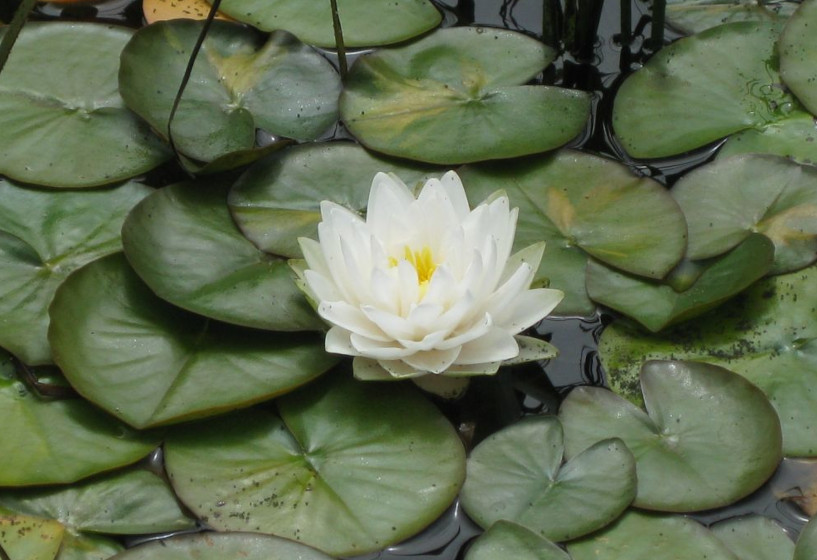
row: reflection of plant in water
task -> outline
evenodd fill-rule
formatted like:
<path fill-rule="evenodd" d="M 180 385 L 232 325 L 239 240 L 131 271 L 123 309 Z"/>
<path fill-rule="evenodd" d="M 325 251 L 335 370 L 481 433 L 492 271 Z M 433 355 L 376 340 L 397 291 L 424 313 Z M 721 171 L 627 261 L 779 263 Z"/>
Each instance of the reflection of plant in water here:
<path fill-rule="evenodd" d="M 817 232 L 814 132 L 814 42 L 815 0 L 806 1 L 781 36 L 779 23 L 731 23 L 673 43 L 621 82 L 610 124 L 602 110 L 588 127 L 591 91 L 613 96 L 612 77 L 592 65 L 601 2 L 544 2 L 541 35 L 552 49 L 531 38 L 518 0 L 497 1 L 499 22 L 528 35 L 487 28 L 428 31 L 440 21 L 439 7 L 424 0 L 395 0 L 378 13 L 369 1 L 337 0 L 346 44 L 397 43 L 360 56 L 343 81 L 314 48 L 281 30 L 269 35 L 232 23 L 165 22 L 134 31 L 89 24 L 42 23 L 24 28 L 0 80 L 0 245 L 0 478 L 0 495 L 0 527 L 23 526 L 42 539 L 20 539 L 0 530 L 0 554 L 13 557 L 108 559 L 122 547 L 108 535 L 174 531 L 200 522 L 228 534 L 174 538 L 121 553 L 121 560 L 191 555 L 206 547 L 220 558 L 290 556 L 326 560 L 326 554 L 272 537 L 247 536 L 244 531 L 282 535 L 338 556 L 377 553 L 425 528 L 457 498 L 487 533 L 464 556 L 476 560 L 536 553 L 559 559 L 622 558 L 646 560 L 669 541 L 675 555 L 731 560 L 749 547 L 777 560 L 814 558 L 814 523 L 796 547 L 776 526 L 757 517 L 710 529 L 682 516 L 637 514 L 631 504 L 675 514 L 730 504 L 760 487 L 784 455 L 815 457 L 814 261 Z M 364 208 L 372 175 L 383 169 L 419 186 L 460 162 L 456 214 L 502 190 L 474 213 L 502 205 L 497 221 L 473 227 L 483 241 L 472 255 L 445 240 L 445 203 L 422 191 L 433 204 L 404 224 L 392 213 L 381 231 L 405 233 L 432 219 L 420 244 L 402 240 L 381 256 L 378 274 L 407 273 L 412 294 L 436 294 L 447 270 L 440 248 L 482 265 L 501 253 L 480 278 L 502 276 L 504 255 L 517 255 L 493 289 L 524 271 L 515 292 L 531 309 L 496 304 L 444 337 L 451 349 L 413 335 L 398 347 L 403 317 L 352 317 L 327 311 L 338 291 L 354 297 L 368 282 L 351 279 L 372 255 L 364 238 L 344 237 L 327 256 L 349 261 L 336 268 L 306 243 L 310 290 L 324 300 L 318 310 L 334 323 L 328 346 L 375 358 L 367 364 L 324 352 L 325 326 L 293 282 L 287 259 L 300 259 L 299 236 L 329 242 L 328 213 L 356 216 Z M 566 354 L 546 364 L 498 368 L 516 334 L 551 307 L 530 294 L 549 294 L 566 292 L 555 313 L 592 316 L 600 302 L 652 329 L 652 334 L 619 317 L 605 329 L 599 349 L 613 391 L 580 387 L 565 397 L 559 416 L 548 373 L 568 362 L 573 385 L 579 368 Z M 289 28 L 325 48 L 336 41 L 324 4 L 287 0 L 224 0 L 230 12 L 263 29 Z M 432 402 L 408 383 L 359 383 L 352 378 L 468 369 L 477 354 L 499 372 L 475 379 L 460 400 Z M 708 144 L 729 137 L 716 160 L 665 186 L 630 171 Z M 175 186 L 157 173 L 112 186 L 167 159 L 169 127 L 185 170 L 202 175 Z M 630 32 L 630 3 L 622 11 L 620 63 L 628 69 L 646 20 Z M 413 298 L 422 335 L 442 332 L 446 309 L 432 313 Z M 418 376 L 417 385 L 450 396 L 463 392 L 455 377 Z M 474 22 L 480 4 L 464 1 L 446 4 L 447 21 Z M 59 389 L 69 383 L 81 398 L 44 400 L 27 385 Z M 164 452 L 142 463 L 170 480 L 124 466 L 142 458 L 162 440 Z M 523 359 L 551 346 L 521 337 L 512 347 Z M 504 312 L 525 320 L 485 340 Z M 509 207 L 520 208 L 513 248 L 507 230 Z M 726 158 L 724 154 L 766 149 L 798 160 L 752 154 Z M 467 299 L 448 295 L 439 307 L 457 311 Z M 547 329 L 575 318 L 540 325 L 540 337 L 566 342 Z M 542 267 L 525 247 L 547 243 Z M 255 144 L 258 129 L 282 139 L 262 147 Z M 590 148 L 618 154 L 628 165 L 587 153 Z M 386 280 L 370 284 L 373 297 L 385 295 Z M 191 508 L 192 520 L 171 503 L 178 497 Z M 477 443 L 469 462 L 452 420 L 468 446 Z M 367 223 L 352 219 L 335 224 L 340 231 Z M 191 62 L 196 38 L 203 38 L 201 57 Z M 6 27 L 2 48 L 8 49 L 15 33 Z M 661 24 L 652 26 L 653 45 L 660 44 Z M 456 381 L 431 388 L 428 377 Z M 405 188 L 393 196 L 418 203 Z M 63 373 L 38 369 L 54 361 Z M 189 87 L 178 94 L 188 64 Z M 556 149 L 568 142 L 586 152 Z M 94 107 L 77 119 L 75 106 Z M 524 411 L 538 417 L 514 424 Z M 350 135 L 367 147 L 337 140 Z M 351 340 L 362 324 L 366 340 Z"/>

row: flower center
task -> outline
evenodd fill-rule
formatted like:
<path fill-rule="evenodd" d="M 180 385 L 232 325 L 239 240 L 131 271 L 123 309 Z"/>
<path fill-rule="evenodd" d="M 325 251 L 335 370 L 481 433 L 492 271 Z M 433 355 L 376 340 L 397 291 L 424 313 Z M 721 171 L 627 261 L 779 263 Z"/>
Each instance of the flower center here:
<path fill-rule="evenodd" d="M 417 272 L 418 281 L 423 294 L 428 284 L 436 269 L 437 265 L 434 261 L 431 249 L 427 245 L 418 250 L 413 250 L 407 246 L 404 249 L 403 259 L 412 264 Z M 396 258 L 390 257 L 389 262 L 391 266 L 395 266 L 399 263 Z"/>

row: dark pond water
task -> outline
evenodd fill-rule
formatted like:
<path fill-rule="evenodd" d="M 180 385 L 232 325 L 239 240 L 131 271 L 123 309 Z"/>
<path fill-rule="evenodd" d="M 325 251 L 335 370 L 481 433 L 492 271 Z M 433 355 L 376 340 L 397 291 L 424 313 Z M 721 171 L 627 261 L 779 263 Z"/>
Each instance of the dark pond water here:
<path fill-rule="evenodd" d="M 561 398 L 571 387 L 581 384 L 604 385 L 604 376 L 596 351 L 598 336 L 612 317 L 598 315 L 586 318 L 557 318 L 545 320 L 537 329 L 539 334 L 554 343 L 560 350 L 559 357 L 545 364 L 521 366 L 491 378 L 478 379 L 460 403 L 439 403 L 467 442 L 474 444 L 498 429 L 529 413 L 556 413 Z M 683 172 L 712 158 L 718 146 L 711 146 L 673 159 L 645 162 L 634 161 L 624 154 L 612 134 L 611 111 L 614 93 L 625 76 L 640 66 L 653 52 L 648 41 L 651 32 L 648 2 L 633 0 L 631 7 L 632 40 L 626 45 L 620 42 L 620 3 L 608 0 L 602 9 L 599 35 L 594 45 L 592 57 L 582 61 L 566 53 L 536 81 L 594 92 L 594 115 L 585 132 L 570 145 L 610 156 L 630 166 L 635 172 L 653 177 L 669 186 Z M 753 495 L 729 507 L 692 516 L 706 524 L 749 513 L 757 513 L 776 519 L 795 537 L 807 518 L 793 501 L 783 498 L 802 494 L 801 487 L 817 478 L 817 461 L 785 460 L 772 480 Z M 481 532 L 455 503 L 443 516 L 417 537 L 381 552 L 359 557 L 359 560 L 396 560 L 421 559 L 454 560 L 462 557 L 468 541 Z M 444 13 L 445 26 L 479 24 L 509 28 L 538 38 L 542 36 L 543 0 L 433 0 Z M 67 6 L 47 3 L 38 5 L 34 15 L 36 19 L 94 20 L 137 27 L 143 25 L 140 0 L 110 0 L 106 2 Z M 163 169 L 158 179 L 166 183 L 181 176 L 175 169 Z M 332 137 L 349 137 L 340 126 Z M 665 40 L 676 38 L 671 29 L 665 31 Z M 2 8 L 10 12 L 10 4 Z"/>

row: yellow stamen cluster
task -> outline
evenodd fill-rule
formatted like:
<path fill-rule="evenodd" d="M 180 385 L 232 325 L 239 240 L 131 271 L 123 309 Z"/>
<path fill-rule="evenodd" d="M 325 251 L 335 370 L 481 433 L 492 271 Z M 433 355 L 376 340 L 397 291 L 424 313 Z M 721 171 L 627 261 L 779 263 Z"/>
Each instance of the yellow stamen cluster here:
<path fill-rule="evenodd" d="M 418 281 L 423 295 L 428 284 L 436 269 L 437 265 L 434 261 L 432 252 L 428 245 L 419 250 L 414 251 L 407 245 L 404 249 L 403 259 L 412 264 L 417 273 Z M 399 261 L 394 257 L 389 257 L 389 265 L 396 266 Z"/>

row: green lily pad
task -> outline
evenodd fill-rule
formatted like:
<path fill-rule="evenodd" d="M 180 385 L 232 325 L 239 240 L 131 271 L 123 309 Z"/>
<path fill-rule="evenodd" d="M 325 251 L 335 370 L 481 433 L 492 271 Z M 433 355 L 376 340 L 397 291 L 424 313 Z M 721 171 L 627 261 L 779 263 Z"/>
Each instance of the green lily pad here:
<path fill-rule="evenodd" d="M 472 543 L 467 550 L 464 560 L 497 560 L 501 558 L 511 558 L 515 560 L 570 560 L 569 555 L 556 545 L 522 526 L 506 521 L 498 521 Z"/>
<path fill-rule="evenodd" d="M 599 354 L 610 383 L 617 391 L 631 398 L 641 361 L 648 359 L 679 359 L 704 361 L 723 366 L 745 377 L 764 391 L 777 411 L 783 428 L 785 455 L 790 456 L 817 456 L 817 444 L 814 437 L 817 426 L 817 329 L 813 311 L 817 306 L 817 269 L 811 267 L 798 272 L 761 281 L 734 300 L 703 317 L 657 335 L 652 335 L 619 323 L 608 326 L 602 334 L 599 346 Z"/>
<path fill-rule="evenodd" d="M 514 250 L 545 240 L 547 249 L 536 277 L 550 279 L 550 287 L 563 290 L 566 295 L 555 311 L 559 314 L 591 314 L 596 307 L 587 297 L 584 282 L 588 254 L 626 271 L 656 279 L 665 276 L 682 257 L 686 243 L 686 222 L 678 206 L 661 185 L 653 180 L 634 176 L 628 168 L 611 160 L 572 151 L 561 151 L 552 155 L 505 163 L 464 167 L 459 173 L 471 200 L 481 200 L 501 188 L 507 193 L 513 206 L 520 207 Z"/>
<path fill-rule="evenodd" d="M 512 521 L 552 541 L 570 540 L 590 533 L 612 522 L 631 504 L 636 492 L 635 460 L 621 440 L 606 440 L 592 446 L 563 465 L 563 439 L 562 428 L 557 417 L 540 416 L 526 419 L 490 436 L 473 450 L 468 460 L 466 481 L 461 494 L 461 504 L 470 517 L 486 529 L 499 520 Z"/>
<path fill-rule="evenodd" d="M 590 96 L 585 92 L 546 86 L 523 85 L 540 72 L 556 57 L 554 50 L 524 35 L 506 30 L 472 27 L 441 29 L 419 41 L 397 48 L 380 50 L 360 57 L 350 69 L 340 101 L 341 118 L 351 133 L 369 148 L 391 155 L 430 163 L 451 164 L 512 157 L 552 150 L 570 141 L 584 129 L 590 110 Z"/>
<path fill-rule="evenodd" d="M 779 45 L 780 61 L 780 73 L 785 83 L 812 114 L 817 114 L 817 43 L 817 36 L 814 32 L 814 28 L 817 23 L 817 1 L 811 0 L 804 0 L 797 11 L 793 14 L 780 37 Z"/>
<path fill-rule="evenodd" d="M 444 511 L 455 497 L 465 476 L 465 453 L 455 431 L 442 414 L 410 385 L 391 383 L 359 383 L 339 372 L 302 390 L 277 400 L 280 417 L 265 409 L 255 409 L 203 424 L 175 427 L 166 441 L 166 467 L 179 497 L 203 520 L 217 530 L 263 532 L 294 539 L 338 556 L 356 555 L 385 548 L 420 531 Z"/>
<path fill-rule="evenodd" d="M 10 351 L 27 364 L 38 365 L 51 363 L 51 351 L 47 339 L 48 320 L 47 309 L 59 284 L 75 269 L 101 256 L 121 250 L 120 229 L 128 210 L 153 190 L 140 184 L 130 183 L 112 189 L 75 191 L 47 191 L 25 188 L 0 180 L 0 345 Z"/>
<path fill-rule="evenodd" d="M 666 8 L 666 21 L 674 28 L 684 33 L 689 34 L 699 33 L 709 28 L 728 23 L 744 21 L 774 21 L 787 19 L 795 10 L 800 3 L 786 0 L 668 0 Z"/>
<path fill-rule="evenodd" d="M 319 136 L 337 120 L 337 97 L 340 91 L 340 79 L 328 61 L 286 32 L 277 32 L 266 41 L 238 24 L 215 21 L 209 31 L 173 122 L 173 139 L 178 149 L 191 158 L 209 162 L 236 151 L 247 150 L 255 145 L 257 127 L 272 134 L 310 141 Z M 119 82 L 124 101 L 164 137 L 167 133 L 167 124 L 175 97 L 194 45 L 204 22 L 189 20 L 173 20 L 152 24 L 139 30 L 123 51 Z"/>
<path fill-rule="evenodd" d="M 715 536 L 725 544 L 741 560 L 787 560 L 793 557 L 795 547 L 794 543 L 781 526 L 771 519 L 761 516 L 753 515 L 718 522 L 710 527 Z"/>
<path fill-rule="evenodd" d="M 565 455 L 570 458 L 594 443 L 612 437 L 620 437 L 635 456 L 638 484 L 634 506 L 655 510 L 685 512 L 713 508 L 730 504 L 754 491 L 772 475 L 782 457 L 780 423 L 773 408 L 760 390 L 740 376 L 720 367 L 702 363 L 673 361 L 649 361 L 642 366 L 640 379 L 647 413 L 607 389 L 587 386 L 574 389 L 562 403 L 559 414 L 565 432 Z"/>
<path fill-rule="evenodd" d="M 5 553 L 5 557 L 9 560 L 53 560 L 57 557 L 63 537 L 64 529 L 60 522 L 23 515 L 5 515 L 0 512 L 0 546 Z"/>
<path fill-rule="evenodd" d="M 0 509 L 58 521 L 73 533 L 141 534 L 164 532 L 193 528 L 196 523 L 182 512 L 171 490 L 163 480 L 153 473 L 143 470 L 132 470 L 107 475 L 82 482 L 77 485 L 0 491 Z"/>
<path fill-rule="evenodd" d="M 761 153 L 778 155 L 789 158 L 799 163 L 813 165 L 817 164 L 817 130 L 815 130 L 815 117 L 803 111 L 793 111 L 787 118 L 767 125 L 761 129 L 747 129 L 730 136 L 718 152 L 717 159 L 725 158 L 733 155 L 747 153 Z"/>
<path fill-rule="evenodd" d="M 759 129 L 785 118 L 798 107 L 798 103 L 784 88 L 776 71 L 775 43 L 779 32 L 779 24 L 769 23 L 738 22 L 719 26 L 690 37 L 681 39 L 657 52 L 645 66 L 626 79 L 617 94 L 613 111 L 613 122 L 616 134 L 630 156 L 641 158 L 656 158 L 682 153 L 745 129 Z"/>
<path fill-rule="evenodd" d="M 127 265 L 124 256 L 118 254 L 95 261 L 72 274 L 58 290 L 51 307 L 51 325 L 49 333 L 55 360 L 71 383 L 81 394 L 112 414 L 139 428 L 206 416 L 252 404 L 291 390 L 323 373 L 338 360 L 324 351 L 322 337 L 310 334 L 274 333 L 231 326 L 191 314 L 168 304 L 153 294 Z"/>
<path fill-rule="evenodd" d="M 92 534 L 75 535 L 66 531 L 59 554 L 56 560 L 108 560 L 124 549 L 123 545 L 117 541 L 108 537 Z"/>
<path fill-rule="evenodd" d="M 198 560 L 223 560 L 232 559 L 255 560 L 332 560 L 329 556 L 303 544 L 273 536 L 247 533 L 202 533 L 193 535 L 182 535 L 150 542 L 133 548 L 116 556 L 114 560 L 186 560 L 194 558 Z"/>
<path fill-rule="evenodd" d="M 73 22 L 27 24 L 21 33 L 0 76 L 0 174 L 25 182 L 58 187 L 89 187 L 120 181 L 152 169 L 168 158 L 168 153 L 140 120 L 126 108 L 118 92 L 116 75 L 119 67 L 119 54 L 132 35 L 132 30 L 111 26 Z"/>
<path fill-rule="evenodd" d="M 391 0 L 387 2 L 372 2 L 368 0 L 338 0 L 337 5 L 343 33 L 344 44 L 348 47 L 375 46 L 405 41 L 432 29 L 441 22 L 441 14 L 429 0 Z M 306 43 L 331 48 L 336 46 L 334 30 L 329 2 L 294 0 L 223 0 L 219 9 L 234 18 L 266 31 L 284 29 L 296 35 Z"/>
<path fill-rule="evenodd" d="M 301 237 L 317 239 L 317 224 L 321 221 L 320 204 L 322 200 L 330 200 L 356 211 L 365 211 L 373 178 L 377 172 L 394 173 L 409 185 L 440 175 L 434 168 L 375 156 L 355 144 L 347 141 L 294 146 L 256 163 L 237 180 L 229 194 L 228 203 L 234 219 L 244 234 L 259 248 L 273 254 L 298 258 L 302 255 L 297 239 Z"/>
<path fill-rule="evenodd" d="M 774 264 L 770 273 L 778 274 L 804 268 L 817 259 L 817 167 L 802 166 L 780 157 L 748 154 L 717 161 L 686 174 L 672 189 L 672 194 L 683 210 L 687 220 L 689 235 L 686 257 L 690 259 L 703 259 L 721 254 L 732 248 L 755 232 L 762 233 L 774 242 Z"/>
<path fill-rule="evenodd" d="M 569 543 L 567 547 L 572 560 L 655 560 L 659 558 L 671 558 L 675 560 L 741 560 L 735 555 L 710 531 L 700 524 L 688 518 L 679 516 L 662 516 L 638 512 L 631 510 L 608 528 L 582 540 Z"/>
<path fill-rule="evenodd" d="M 812 518 L 805 526 L 801 532 L 796 544 L 794 556 L 793 560 L 812 560 L 817 554 L 817 520 L 817 516 Z"/>
<path fill-rule="evenodd" d="M 133 268 L 157 295 L 180 307 L 218 320 L 250 327 L 280 331 L 319 330 L 325 327 L 294 283 L 293 274 L 286 261 L 259 250 L 241 234 L 232 219 L 226 204 L 228 184 L 206 184 L 184 183 L 165 188 L 155 193 L 134 208 L 122 228 L 122 241 L 127 258 Z"/>
<path fill-rule="evenodd" d="M 0 416 L 3 420 L 3 429 L 0 433 L 0 486 L 17 486 L 41 484 L 68 483 L 104 471 L 135 462 L 146 455 L 159 444 L 157 436 L 146 433 L 139 434 L 84 401 L 74 399 L 46 401 L 30 393 L 22 383 L 16 380 L 10 356 L 0 349 Z"/>
<path fill-rule="evenodd" d="M 680 269 L 678 279 L 685 289 L 680 292 L 670 285 L 656 283 L 617 271 L 595 261 L 588 263 L 586 287 L 589 297 L 595 301 L 630 316 L 655 333 L 670 325 L 702 314 L 739 293 L 767 274 L 773 266 L 774 244 L 762 234 L 752 234 L 726 255 L 701 262 L 685 263 L 693 277 L 684 279 L 687 269 Z"/>

